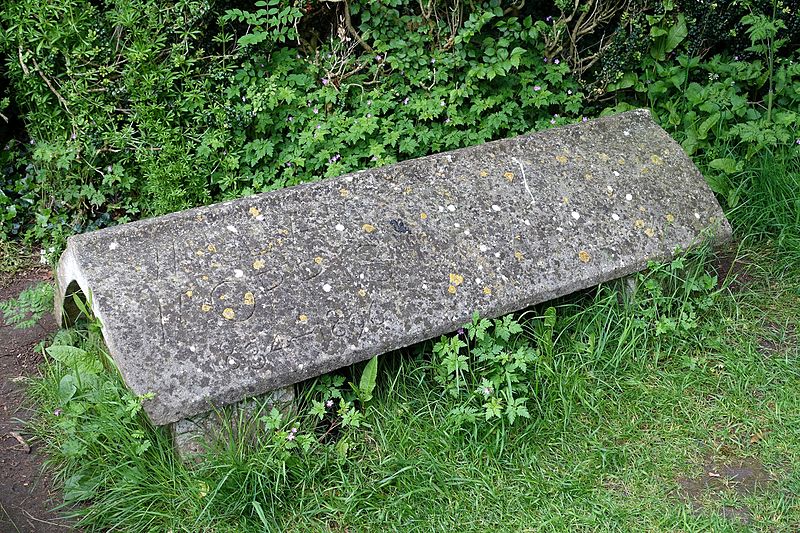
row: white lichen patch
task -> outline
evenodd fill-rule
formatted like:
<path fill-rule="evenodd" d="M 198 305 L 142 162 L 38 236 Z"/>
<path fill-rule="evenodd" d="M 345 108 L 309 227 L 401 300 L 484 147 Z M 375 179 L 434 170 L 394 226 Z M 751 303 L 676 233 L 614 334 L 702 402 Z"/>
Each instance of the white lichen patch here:
<path fill-rule="evenodd" d="M 451 204 L 450 203 L 447 207 L 447 210 L 451 212 L 454 212 L 456 209 L 455 205 Z"/>
<path fill-rule="evenodd" d="M 580 219 L 580 215 L 577 211 L 573 211 L 571 214 L 572 218 L 576 220 L 578 220 Z"/>
<path fill-rule="evenodd" d="M 492 210 L 496 212 L 502 211 L 501 210 L 502 208 L 498 205 L 497 204 L 493 204 L 491 207 Z"/>
<path fill-rule="evenodd" d="M 698 220 L 700 220 L 701 216 L 699 213 L 694 213 L 695 218 Z"/>
<path fill-rule="evenodd" d="M 238 232 L 237 228 L 232 225 L 227 225 L 226 228 L 229 231 L 233 233 L 238 233 Z"/>
<path fill-rule="evenodd" d="M 234 276 L 235 278 L 239 278 L 243 277 L 244 273 L 241 269 L 234 269 Z"/>
<path fill-rule="evenodd" d="M 628 193 L 627 195 L 626 193 L 625 200 L 628 201 L 632 201 L 633 197 L 632 194 Z"/>
<path fill-rule="evenodd" d="M 614 221 L 619 221 L 620 219 L 619 215 L 615 213 L 611 215 L 611 216 Z"/>
<path fill-rule="evenodd" d="M 335 228 L 336 230 L 341 232 L 344 231 L 345 228 L 344 227 L 341 223 L 337 224 L 336 223 Z"/>
<path fill-rule="evenodd" d="M 114 250 L 116 250 L 119 246 L 120 245 L 116 242 L 111 242 L 109 246 L 109 249 L 113 251 Z"/>
<path fill-rule="evenodd" d="M 488 247 L 484 244 L 480 244 L 482 245 L 479 245 L 479 249 L 481 252 L 485 252 L 488 251 Z"/>
<path fill-rule="evenodd" d="M 327 283 L 322 286 L 323 291 L 327 293 L 327 292 L 331 292 L 332 288 L 333 287 L 329 284 Z"/>

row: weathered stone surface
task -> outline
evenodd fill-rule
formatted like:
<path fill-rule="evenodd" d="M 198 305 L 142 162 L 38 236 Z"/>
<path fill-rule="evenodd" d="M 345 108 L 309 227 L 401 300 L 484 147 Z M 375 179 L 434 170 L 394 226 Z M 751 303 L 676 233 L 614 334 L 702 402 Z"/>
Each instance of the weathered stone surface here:
<path fill-rule="evenodd" d="M 500 315 L 640 270 L 648 260 L 669 258 L 677 247 L 688 248 L 712 228 L 720 240 L 730 236 L 729 224 L 700 174 L 676 143 L 652 121 L 647 110 L 634 112 L 464 149 L 72 237 L 59 263 L 59 295 L 79 288 L 92 294 L 93 310 L 101 321 L 108 346 L 128 386 L 137 394 L 156 393 L 144 408 L 155 424 L 164 424 L 335 369 L 457 328 L 476 310 L 487 317 Z"/>

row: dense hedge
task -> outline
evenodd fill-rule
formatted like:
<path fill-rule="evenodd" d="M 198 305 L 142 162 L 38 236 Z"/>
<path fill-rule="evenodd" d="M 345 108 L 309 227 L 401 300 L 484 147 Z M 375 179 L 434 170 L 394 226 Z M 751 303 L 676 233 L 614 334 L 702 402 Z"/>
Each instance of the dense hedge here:
<path fill-rule="evenodd" d="M 270 0 L 258 2 L 119 0 L 10 0 L 0 15 L 0 47 L 9 84 L 0 101 L 0 111 L 14 119 L 16 108 L 27 130 L 8 137 L 0 161 L 0 237 L 20 236 L 57 245 L 69 234 L 145 216 L 149 216 L 540 129 L 634 106 L 648 106 L 688 151 L 713 162 L 710 178 L 717 191 L 730 196 L 736 163 L 720 146 L 746 157 L 765 147 L 796 142 L 800 93 L 798 1 L 770 2 L 657 2 L 622 0 L 611 10 L 570 11 L 574 2 L 493 2 L 395 0 L 336 2 Z"/>

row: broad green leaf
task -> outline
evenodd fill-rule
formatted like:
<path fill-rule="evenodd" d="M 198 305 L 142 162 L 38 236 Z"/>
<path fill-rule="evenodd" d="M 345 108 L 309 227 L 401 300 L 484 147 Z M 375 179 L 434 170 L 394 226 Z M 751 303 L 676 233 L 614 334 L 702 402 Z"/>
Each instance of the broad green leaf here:
<path fill-rule="evenodd" d="M 369 401 L 372 397 L 372 393 L 375 387 L 377 375 L 377 370 L 378 356 L 374 356 L 366 365 L 362 373 L 359 383 L 359 388 L 363 401 Z"/>

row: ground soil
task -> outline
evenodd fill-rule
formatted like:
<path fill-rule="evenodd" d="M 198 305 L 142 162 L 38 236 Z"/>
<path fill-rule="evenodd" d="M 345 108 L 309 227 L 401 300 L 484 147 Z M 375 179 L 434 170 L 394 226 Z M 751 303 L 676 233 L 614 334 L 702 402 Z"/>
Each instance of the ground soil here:
<path fill-rule="evenodd" d="M 51 481 L 42 469 L 43 457 L 40 444 L 25 430 L 25 422 L 32 414 L 25 401 L 26 379 L 37 374 L 41 357 L 35 346 L 54 332 L 57 328 L 53 317 L 48 314 L 35 327 L 27 329 L 15 329 L 0 319 L 0 533 L 27 532 L 62 532 L 73 530 L 53 509 L 62 501 L 59 493 L 52 490 Z M 0 301 L 14 298 L 25 288 L 52 277 L 48 269 L 30 268 L 11 277 L 0 279 Z"/>

